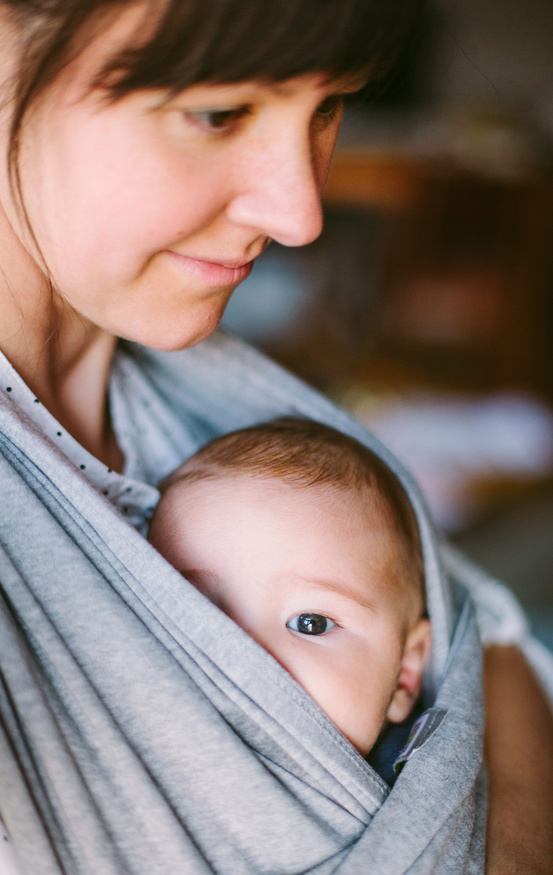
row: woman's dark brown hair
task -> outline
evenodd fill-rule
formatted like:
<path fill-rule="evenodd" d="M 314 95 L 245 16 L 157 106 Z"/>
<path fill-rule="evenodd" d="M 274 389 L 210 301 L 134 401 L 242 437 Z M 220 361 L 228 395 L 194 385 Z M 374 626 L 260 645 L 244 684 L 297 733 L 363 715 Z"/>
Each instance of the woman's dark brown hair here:
<path fill-rule="evenodd" d="M 139 89 L 165 89 L 172 95 L 196 83 L 228 83 L 254 79 L 274 82 L 313 72 L 326 72 L 333 78 L 353 74 L 377 76 L 387 68 L 412 32 L 422 0 L 143 0 L 145 20 L 148 25 L 148 36 L 136 45 L 131 45 L 108 62 L 95 84 L 106 86 L 114 100 Z M 54 79 L 75 52 L 84 46 L 105 20 L 109 24 L 122 11 L 134 4 L 129 0 L 2 0 L 4 8 L 10 11 L 22 41 L 21 69 L 17 73 L 9 159 L 12 166 L 17 154 L 19 134 L 26 112 L 37 97 Z"/>

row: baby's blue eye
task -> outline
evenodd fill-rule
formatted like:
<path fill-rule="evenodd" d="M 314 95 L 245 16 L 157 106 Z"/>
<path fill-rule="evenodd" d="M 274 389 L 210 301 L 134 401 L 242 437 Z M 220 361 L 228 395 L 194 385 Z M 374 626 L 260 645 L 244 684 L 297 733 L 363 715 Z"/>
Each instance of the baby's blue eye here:
<path fill-rule="evenodd" d="M 336 625 L 332 620 L 322 615 L 314 613 L 302 613 L 290 619 L 286 625 L 293 631 L 308 635 L 321 635 L 327 632 Z"/>

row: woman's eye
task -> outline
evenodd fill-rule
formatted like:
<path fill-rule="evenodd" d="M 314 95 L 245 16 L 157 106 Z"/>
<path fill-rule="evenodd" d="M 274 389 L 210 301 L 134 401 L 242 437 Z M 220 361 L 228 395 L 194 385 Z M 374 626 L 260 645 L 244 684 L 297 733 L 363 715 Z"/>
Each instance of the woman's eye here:
<path fill-rule="evenodd" d="M 244 117 L 249 113 L 247 107 L 238 107 L 227 109 L 217 109 L 186 111 L 184 116 L 207 131 L 224 132 L 230 129 Z"/>
<path fill-rule="evenodd" d="M 290 619 L 286 625 L 291 630 L 302 634 L 311 635 L 321 635 L 327 632 L 336 625 L 334 621 L 322 615 L 314 613 L 302 613 Z"/>
<path fill-rule="evenodd" d="M 344 103 L 343 98 L 339 95 L 332 95 L 323 100 L 317 109 L 317 118 L 324 123 L 328 124 L 340 115 Z"/>

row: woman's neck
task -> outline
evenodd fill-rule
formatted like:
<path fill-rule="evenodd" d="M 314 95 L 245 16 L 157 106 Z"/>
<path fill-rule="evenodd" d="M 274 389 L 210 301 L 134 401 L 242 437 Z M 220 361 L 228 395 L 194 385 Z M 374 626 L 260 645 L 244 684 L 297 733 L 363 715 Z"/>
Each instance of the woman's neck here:
<path fill-rule="evenodd" d="M 86 449 L 114 470 L 120 470 L 123 462 L 122 454 L 117 446 L 110 421 L 107 390 L 111 363 L 115 346 L 115 338 L 99 330 L 87 332 L 83 329 L 81 338 L 72 337 L 73 343 L 64 342 L 65 330 L 57 326 L 39 348 L 34 342 L 31 346 L 20 339 L 15 343 L 0 341 L 0 347 L 12 365 L 40 401 L 67 431 Z"/>
<path fill-rule="evenodd" d="M 16 254 L 8 244 L 3 252 L 0 270 L 0 349 L 40 401 L 70 434 L 86 449 L 115 470 L 121 470 L 123 459 L 112 430 L 107 399 L 107 391 L 110 369 L 116 341 L 114 337 L 93 325 L 74 311 L 48 283 L 28 255 L 26 266 L 19 259 L 9 258 Z M 17 250 L 17 242 L 11 240 L 12 247 Z"/>

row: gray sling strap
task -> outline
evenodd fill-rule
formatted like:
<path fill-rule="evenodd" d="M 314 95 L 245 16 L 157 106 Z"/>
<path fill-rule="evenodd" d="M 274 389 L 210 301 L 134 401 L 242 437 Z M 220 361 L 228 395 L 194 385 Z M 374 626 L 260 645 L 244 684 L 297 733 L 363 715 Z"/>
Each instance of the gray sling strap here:
<path fill-rule="evenodd" d="M 133 347 L 129 360 L 144 373 L 175 419 L 175 440 L 181 432 L 198 444 L 217 433 L 287 412 L 303 413 L 349 431 L 381 452 L 405 481 L 419 514 L 426 566 L 429 608 L 434 628 L 434 659 L 426 680 L 426 697 L 441 713 L 439 725 L 413 750 L 391 792 L 296 683 L 269 655 L 180 577 L 5 396 L 1 399 L 0 475 L 0 810 L 26 872 L 38 875 L 176 875 L 180 873 L 318 873 L 322 875 L 482 872 L 485 807 L 481 749 L 482 725 L 480 658 L 474 620 L 460 590 L 449 590 L 444 581 L 436 546 L 416 489 L 377 442 L 325 400 L 241 344 L 219 335 L 194 350 L 166 355 Z"/>

